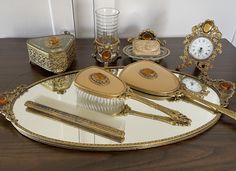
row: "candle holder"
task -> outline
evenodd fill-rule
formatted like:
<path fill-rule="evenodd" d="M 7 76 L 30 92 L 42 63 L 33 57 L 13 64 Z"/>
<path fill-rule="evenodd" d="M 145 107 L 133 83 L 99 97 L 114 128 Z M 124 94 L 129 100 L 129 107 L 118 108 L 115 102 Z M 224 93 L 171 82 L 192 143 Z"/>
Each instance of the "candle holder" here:
<path fill-rule="evenodd" d="M 96 16 L 95 23 L 96 26 L 95 33 L 94 49 L 95 53 L 93 55 L 96 59 L 98 61 L 107 65 L 112 62 L 113 62 L 120 56 L 119 54 L 120 42 L 118 34 L 118 22 L 119 12 L 117 9 L 113 8 L 101 8 L 95 11 L 95 18 Z"/>

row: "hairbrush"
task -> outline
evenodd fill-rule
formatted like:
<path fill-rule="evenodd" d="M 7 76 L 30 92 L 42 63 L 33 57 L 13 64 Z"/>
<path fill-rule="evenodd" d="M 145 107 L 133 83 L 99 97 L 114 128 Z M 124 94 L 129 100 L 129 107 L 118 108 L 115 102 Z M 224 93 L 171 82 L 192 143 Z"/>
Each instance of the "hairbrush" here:
<path fill-rule="evenodd" d="M 114 116 L 131 114 L 132 115 L 139 116 L 168 123 L 174 125 L 178 125 L 187 126 L 191 124 L 191 120 L 184 115 L 179 112 L 160 105 L 154 102 L 140 96 L 136 94 L 120 79 L 107 71 L 106 71 L 101 68 L 93 66 L 80 71 L 76 76 L 74 83 L 77 88 L 77 97 L 78 105 L 83 108 L 96 111 Z M 126 104 L 125 105 L 125 100 L 129 98 L 141 102 L 153 108 L 162 111 L 169 116 L 163 116 L 145 113 L 133 110 Z"/>

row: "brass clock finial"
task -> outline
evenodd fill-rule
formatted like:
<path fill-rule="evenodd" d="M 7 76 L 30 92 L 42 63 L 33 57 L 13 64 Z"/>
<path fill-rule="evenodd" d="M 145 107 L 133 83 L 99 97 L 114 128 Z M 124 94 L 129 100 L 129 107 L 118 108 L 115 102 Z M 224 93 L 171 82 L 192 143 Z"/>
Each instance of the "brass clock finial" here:
<path fill-rule="evenodd" d="M 206 20 L 202 25 L 202 29 L 204 33 L 208 33 L 213 29 L 214 25 L 214 21 L 212 20 Z"/>

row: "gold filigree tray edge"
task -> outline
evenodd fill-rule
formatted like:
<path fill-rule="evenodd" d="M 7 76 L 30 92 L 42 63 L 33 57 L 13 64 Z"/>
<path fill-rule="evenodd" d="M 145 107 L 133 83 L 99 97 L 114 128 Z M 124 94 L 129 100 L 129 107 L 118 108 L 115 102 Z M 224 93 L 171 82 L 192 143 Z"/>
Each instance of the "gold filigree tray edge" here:
<path fill-rule="evenodd" d="M 158 140 L 143 142 L 138 143 L 118 144 L 95 144 L 77 143 L 60 140 L 58 140 L 40 135 L 34 133 L 26 129 L 20 125 L 18 124 L 14 124 L 13 122 L 13 126 L 23 135 L 35 141 L 54 146 L 58 147 L 62 147 L 68 149 L 74 149 L 90 151 L 125 151 L 134 150 L 145 149 L 162 146 L 171 144 L 185 140 L 192 138 L 204 132 L 210 128 L 215 125 L 220 118 L 221 114 L 216 114 L 216 116 L 214 119 L 200 127 L 192 131 L 169 138 L 162 139 Z"/>
<path fill-rule="evenodd" d="M 39 81 L 35 82 L 28 86 L 26 86 L 22 89 L 19 90 L 21 91 L 16 93 L 18 94 L 14 96 L 9 104 L 10 106 L 9 111 L 5 111 L 6 113 L 0 110 L 0 114 L 1 112 L 4 116 L 5 114 L 6 119 L 10 121 L 15 128 L 23 135 L 35 141 L 54 146 L 59 147 L 61 147 L 69 149 L 74 149 L 92 151 L 124 151 L 133 150 L 144 149 L 161 146 L 171 144 L 185 140 L 196 136 L 204 132 L 210 128 L 215 125 L 220 118 L 221 114 L 216 114 L 214 118 L 210 121 L 194 130 L 191 131 L 186 133 L 174 136 L 173 137 L 150 141 L 134 143 L 118 144 L 95 144 L 79 143 L 71 142 L 60 140 L 58 140 L 40 135 L 33 132 L 27 129 L 22 126 L 17 122 L 17 118 L 15 119 L 10 119 L 6 117 L 13 114 L 12 109 L 17 98 L 21 96 L 23 94 L 30 88 L 44 81 L 61 76 L 78 73 L 77 72 L 80 70 L 75 70 L 46 78 Z M 184 73 L 173 71 L 172 72 L 189 76 L 189 75 Z M 121 69 L 124 67 L 110 67 L 113 69 Z M 212 86 L 208 86 L 214 90 L 215 90 Z"/>

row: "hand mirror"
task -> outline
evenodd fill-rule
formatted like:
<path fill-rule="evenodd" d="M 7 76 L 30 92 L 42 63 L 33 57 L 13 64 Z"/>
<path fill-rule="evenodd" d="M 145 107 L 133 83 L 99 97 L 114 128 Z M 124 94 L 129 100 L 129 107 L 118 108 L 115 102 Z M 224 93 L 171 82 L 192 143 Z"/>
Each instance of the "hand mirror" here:
<path fill-rule="evenodd" d="M 220 106 L 207 101 L 201 98 L 196 96 L 185 89 L 176 76 L 165 68 L 153 62 L 149 61 L 139 61 L 126 66 L 120 74 L 119 77 L 125 82 L 132 88 L 139 91 L 158 97 L 163 97 L 175 99 L 179 99 L 180 97 L 188 101 L 191 101 L 205 107 L 210 110 L 215 112 L 219 112 L 228 116 L 236 120 L 236 112 L 227 109 Z"/>

